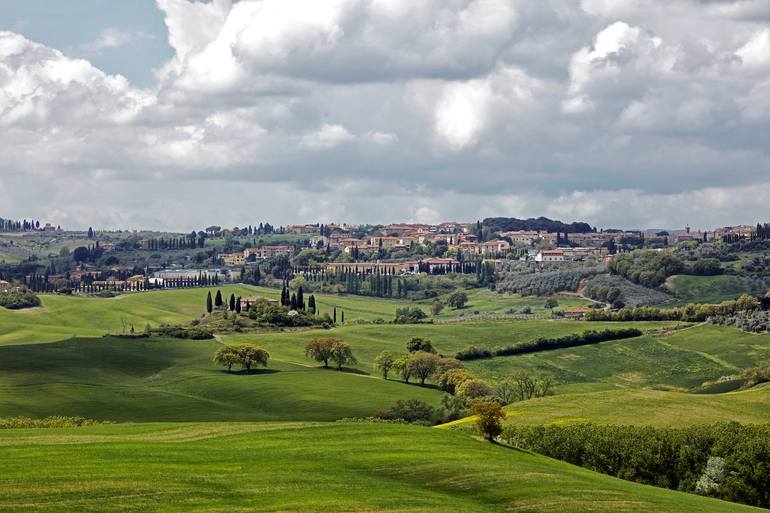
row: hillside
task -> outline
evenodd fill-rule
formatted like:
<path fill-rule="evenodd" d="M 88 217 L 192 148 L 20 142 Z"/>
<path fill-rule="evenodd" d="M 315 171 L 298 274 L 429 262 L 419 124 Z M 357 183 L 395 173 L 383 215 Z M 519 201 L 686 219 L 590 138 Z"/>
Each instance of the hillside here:
<path fill-rule="evenodd" d="M 724 394 L 702 395 L 646 389 L 615 389 L 584 393 L 568 393 L 516 403 L 506 407 L 507 416 L 506 422 L 510 424 L 545 425 L 557 425 L 586 422 L 609 424 L 679 427 L 728 421 L 747 423 L 770 423 L 770 387 L 760 386 L 749 390 Z M 471 427 L 474 419 L 469 417 L 445 425 Z"/>
<path fill-rule="evenodd" d="M 391 406 L 396 400 L 416 398 L 438 406 L 441 395 L 438 391 L 359 375 L 318 368 L 310 361 L 292 365 L 273 357 L 267 368 L 249 375 L 229 374 L 210 361 L 219 344 L 214 341 L 200 341 L 143 339 L 135 340 L 106 338 L 102 339 L 76 339 L 55 343 L 0 347 L 0 417 L 66 415 L 125 422 L 169 421 L 256 420 L 334 420 L 347 417 L 366 417 Z"/>
<path fill-rule="evenodd" d="M 480 513 L 508 511 L 578 513 L 630 512 L 643 513 L 735 513 L 761 510 L 687 494 L 622 481 L 533 454 L 478 441 L 460 433 L 411 426 L 341 423 L 329 425 L 289 424 L 187 424 L 100 426 L 86 428 L 0 431 L 0 456 L 3 462 L 3 478 L 0 482 L 0 512 L 106 513 L 123 511 L 172 512 L 248 511 L 253 512 L 439 512 L 456 511 Z"/>
<path fill-rule="evenodd" d="M 678 299 L 679 304 L 694 303 L 717 303 L 738 298 L 742 294 L 755 292 L 750 287 L 745 278 L 739 276 L 729 275 L 703 276 L 683 275 L 676 275 L 668 278 L 664 286 L 669 291 Z"/>

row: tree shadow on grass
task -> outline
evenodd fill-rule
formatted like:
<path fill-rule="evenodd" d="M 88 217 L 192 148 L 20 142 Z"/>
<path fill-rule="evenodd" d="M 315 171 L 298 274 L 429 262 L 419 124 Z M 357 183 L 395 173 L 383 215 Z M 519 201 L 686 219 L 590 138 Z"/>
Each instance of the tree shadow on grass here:
<path fill-rule="evenodd" d="M 231 371 L 233 372 L 228 372 L 226 368 L 218 371 L 219 374 L 224 374 L 234 376 L 252 376 L 272 374 L 277 373 L 282 371 L 275 369 L 253 369 L 250 371 L 240 369 Z"/>

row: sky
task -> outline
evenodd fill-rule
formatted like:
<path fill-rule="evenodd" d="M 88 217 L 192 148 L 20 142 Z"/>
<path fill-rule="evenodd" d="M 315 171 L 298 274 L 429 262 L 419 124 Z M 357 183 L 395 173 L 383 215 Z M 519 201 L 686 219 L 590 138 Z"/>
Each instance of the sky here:
<path fill-rule="evenodd" d="M 585 221 L 600 227 L 703 228 L 770 220 L 770 0 L 239 0 L 67 0 L 0 0 L 0 218 L 34 218 L 71 228 L 190 230 L 212 225 L 231 226 L 317 222 L 363 223 L 469 221 L 491 216 L 538 217 Z"/>

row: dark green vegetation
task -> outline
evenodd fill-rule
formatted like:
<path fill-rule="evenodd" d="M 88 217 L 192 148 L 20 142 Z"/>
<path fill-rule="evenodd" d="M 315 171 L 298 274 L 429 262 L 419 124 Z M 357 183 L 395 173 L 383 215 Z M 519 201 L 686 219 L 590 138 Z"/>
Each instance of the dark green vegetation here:
<path fill-rule="evenodd" d="M 675 300 L 672 296 L 659 290 L 646 287 L 636 284 L 620 276 L 604 274 L 596 276 L 588 281 L 583 292 L 585 296 L 594 299 L 612 304 L 617 300 L 621 301 L 623 305 L 629 307 L 655 305 L 670 303 Z M 609 298 L 605 295 L 611 291 L 617 291 L 615 297 Z M 603 298 L 596 292 L 601 292 L 602 290 L 606 291 Z"/>
<path fill-rule="evenodd" d="M 18 310 L 28 308 L 38 307 L 41 303 L 39 298 L 34 293 L 27 291 L 23 292 L 0 292 L 0 306 L 10 310 Z"/>
<path fill-rule="evenodd" d="M 497 290 L 503 292 L 518 293 L 524 295 L 536 295 L 543 296 L 567 291 L 572 292 L 577 291 L 582 281 L 593 276 L 600 271 L 595 268 L 581 268 L 572 269 L 552 270 L 529 269 L 526 273 L 519 269 L 502 274 L 502 278 L 497 282 Z"/>
<path fill-rule="evenodd" d="M 770 425 L 756 426 L 742 426 L 736 423 L 678 429 L 622 426 L 604 426 L 585 424 L 566 426 L 508 426 L 501 437 L 512 445 L 627 480 L 711 496 L 761 507 L 770 507 Z"/>
<path fill-rule="evenodd" d="M 457 353 L 456 358 L 460 360 L 471 360 L 489 358 L 496 356 L 507 356 L 520 355 L 552 350 L 576 347 L 614 340 L 619 340 L 642 336 L 642 331 L 635 328 L 625 329 L 607 329 L 600 331 L 588 331 L 578 334 L 574 334 L 556 338 L 540 338 L 526 342 L 492 349 L 486 348 L 469 347 Z"/>
<path fill-rule="evenodd" d="M 246 511 L 255 512 L 437 512 L 457 511 L 479 513 L 507 511 L 577 513 L 724 513 L 758 511 L 744 506 L 619 480 L 537 455 L 478 441 L 459 433 L 412 426 L 352 423 L 325 425 L 297 424 L 229 424 L 210 424 L 101 426 L 55 430 L 12 430 L 0 432 L 0 458 L 3 462 L 3 478 L 0 482 L 0 511 L 80 513 L 125 511 L 174 512 Z"/>
<path fill-rule="evenodd" d="M 0 412 L 3 417 L 17 416 L 44 417 L 52 415 L 81 416 L 94 419 L 126 422 L 240 420 L 334 420 L 347 417 L 366 417 L 390 405 L 397 399 L 417 398 L 434 405 L 440 403 L 441 395 L 438 391 L 354 374 L 344 373 L 284 362 L 272 355 L 269 368 L 254 370 L 249 374 L 229 374 L 211 361 L 215 352 L 221 345 L 213 341 L 105 338 L 101 339 L 75 339 L 57 343 L 0 347 Z"/>

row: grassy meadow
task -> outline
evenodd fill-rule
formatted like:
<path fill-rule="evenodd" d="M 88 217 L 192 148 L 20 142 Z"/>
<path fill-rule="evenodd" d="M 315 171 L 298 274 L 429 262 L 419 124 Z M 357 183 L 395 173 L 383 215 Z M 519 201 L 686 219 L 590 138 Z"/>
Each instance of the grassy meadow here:
<path fill-rule="evenodd" d="M 13 311 L 0 308 L 0 345 L 57 341 L 78 336 L 90 337 L 123 331 L 123 322 L 139 331 L 143 330 L 146 324 L 156 326 L 162 323 L 186 323 L 205 314 L 205 299 L 208 291 L 221 290 L 224 297 L 257 295 L 277 299 L 281 290 L 243 285 L 224 285 L 219 287 L 152 291 L 127 294 L 112 298 L 46 295 L 40 295 L 43 304 L 41 308 Z M 359 320 L 372 321 L 378 319 L 393 320 L 397 308 L 408 306 L 419 306 L 429 313 L 430 303 L 402 300 L 339 295 L 316 294 L 317 306 L 321 313 L 332 313 L 334 308 L 338 308 L 338 321 L 344 310 L 346 324 Z M 449 319 L 476 312 L 502 314 L 511 309 L 518 311 L 528 305 L 535 314 L 545 314 L 544 298 L 525 298 L 518 295 L 504 295 L 485 290 L 469 291 L 469 304 L 462 309 L 445 308 L 437 318 Z M 558 297 L 560 308 L 584 305 L 587 301 L 572 297 Z"/>
<path fill-rule="evenodd" d="M 353 373 L 315 367 L 315 362 L 305 361 L 302 366 L 271 358 L 268 368 L 249 374 L 229 373 L 210 362 L 220 344 L 211 340 L 197 341 L 150 339 L 88 338 L 52 343 L 0 347 L 0 417 L 26 416 L 35 418 L 53 415 L 77 416 L 119 422 L 245 420 L 334 420 L 347 417 L 365 417 L 387 408 L 400 399 L 419 399 L 437 406 L 442 396 L 437 390 L 393 382 Z"/>
<path fill-rule="evenodd" d="M 676 296 L 678 300 L 675 304 L 680 305 L 691 303 L 709 303 L 713 304 L 735 299 L 745 293 L 750 293 L 749 287 L 744 278 L 732 275 L 703 276 L 685 275 L 677 275 L 669 278 L 665 285 L 666 289 Z"/>
<path fill-rule="evenodd" d="M 465 362 L 471 371 L 494 385 L 520 371 L 555 377 L 555 395 L 507 406 L 507 423 L 550 424 L 585 422 L 679 426 L 719 421 L 770 422 L 770 386 L 724 394 L 692 394 L 702 383 L 758 365 L 770 365 L 770 335 L 751 335 L 730 327 L 662 322 L 610 323 L 544 319 L 467 321 L 417 325 L 400 325 L 359 322 L 393 318 L 396 309 L 412 302 L 362 297 L 315 295 L 321 311 L 344 310 L 346 323 L 331 330 L 274 330 L 217 336 L 217 340 L 128 339 L 102 336 L 132 325 L 140 332 L 146 324 L 185 323 L 204 314 L 206 288 L 129 294 L 109 299 L 44 295 L 42 308 L 14 312 L 0 309 L 0 417 L 80 416 L 115 423 L 88 427 L 0 430 L 0 512 L 88 512 L 135 511 L 188 513 L 194 511 L 429 512 L 738 512 L 759 510 L 696 496 L 622 481 L 547 458 L 480 441 L 471 435 L 472 417 L 456 422 L 460 430 L 333 420 L 371 416 L 399 400 L 418 399 L 438 408 L 444 394 L 436 389 L 380 379 L 371 364 L 383 349 L 403 353 L 410 337 L 429 338 L 440 353 L 451 355 L 470 345 L 495 347 L 598 329 L 636 326 L 646 332 L 642 337 L 573 348 Z M 228 373 L 210 360 L 221 344 L 254 343 L 271 352 L 269 367 L 249 374 Z M 542 314 L 545 300 L 474 289 L 464 310 L 445 309 L 439 317 L 449 319 L 477 311 L 503 313 L 527 306 Z M 303 355 L 309 338 L 338 337 L 350 344 L 359 362 L 342 372 L 321 368 Z M 222 294 L 279 296 L 278 290 L 246 286 L 220 286 Z M 559 297 L 560 308 L 586 304 L 581 298 Z"/>
<path fill-rule="evenodd" d="M 150 512 L 211 512 L 218 511 L 281 512 L 470 512 L 649 513 L 735 513 L 761 510 L 692 495 L 623 481 L 530 453 L 478 441 L 462 433 L 403 425 L 340 423 L 326 425 L 229 423 L 225 424 L 158 424 L 97 426 L 71 429 L 15 430 L 0 432 L 0 457 L 4 463 L 0 483 L 0 512 L 80 513 L 137 511 Z"/>
<path fill-rule="evenodd" d="M 703 395 L 647 389 L 619 388 L 583 393 L 566 393 L 512 404 L 506 408 L 506 424 L 555 425 L 588 422 L 603 424 L 637 425 L 663 427 L 685 427 L 697 424 L 711 424 L 717 422 L 733 421 L 743 423 L 770 423 L 770 387 L 759 386 L 749 390 L 719 394 Z M 471 428 L 475 418 L 468 417 L 445 425 L 444 427 L 460 426 Z"/>

